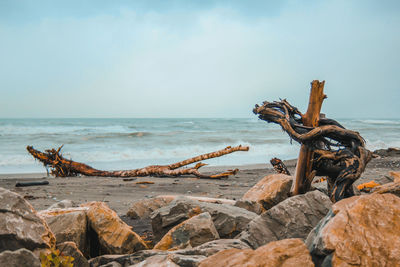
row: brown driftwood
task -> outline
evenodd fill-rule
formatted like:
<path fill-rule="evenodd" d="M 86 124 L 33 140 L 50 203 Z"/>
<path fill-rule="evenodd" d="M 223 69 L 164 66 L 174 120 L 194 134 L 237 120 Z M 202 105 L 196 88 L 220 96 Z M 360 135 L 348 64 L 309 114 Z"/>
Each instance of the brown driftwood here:
<path fill-rule="evenodd" d="M 153 165 L 138 169 L 115 171 L 106 171 L 98 170 L 86 164 L 66 159 L 60 153 L 62 146 L 57 149 L 51 149 L 44 152 L 39 151 L 30 146 L 27 147 L 28 152 L 36 159 L 43 163 L 46 168 L 50 168 L 52 174 L 58 177 L 76 176 L 80 174 L 87 176 L 116 177 L 141 177 L 145 176 L 172 177 L 186 175 L 193 175 L 200 178 L 211 178 L 215 179 L 227 177 L 237 173 L 238 169 L 225 171 L 227 172 L 210 175 L 201 174 L 198 169 L 201 167 L 207 165 L 199 161 L 222 156 L 228 154 L 238 151 L 248 151 L 250 147 L 238 145 L 240 146 L 232 147 L 229 146 L 224 149 L 218 151 L 205 154 L 179 162 L 168 165 Z M 196 162 L 199 162 L 194 167 L 183 168 L 179 169 L 179 168 Z"/>
<path fill-rule="evenodd" d="M 272 165 L 277 173 L 283 174 L 290 175 L 290 173 L 286 166 L 285 165 L 280 159 L 275 157 L 270 160 L 271 165 Z"/>
<path fill-rule="evenodd" d="M 305 125 L 306 114 L 302 114 L 297 108 L 291 105 L 285 100 L 270 102 L 264 102 L 262 106 L 256 106 L 253 111 L 259 118 L 268 122 L 272 122 L 280 125 L 285 132 L 294 140 L 298 142 L 313 153 L 311 159 L 304 164 L 310 164 L 311 168 L 308 172 L 304 172 L 304 180 L 300 180 L 299 188 L 307 190 L 312 179 L 316 175 L 328 177 L 328 192 L 333 202 L 354 195 L 352 186 L 355 180 L 357 180 L 365 169 L 366 165 L 371 159 L 372 153 L 365 148 L 365 142 L 358 132 L 346 129 L 334 120 L 319 116 L 319 118 L 312 117 L 313 122 L 318 124 L 318 126 L 309 126 Z M 317 94 L 321 104 L 324 97 L 323 92 Z M 306 170 L 307 166 L 300 166 Z M 320 107 L 314 108 L 319 111 Z"/>
<path fill-rule="evenodd" d="M 309 148 L 306 145 L 302 144 L 300 150 L 297 162 L 295 174 L 295 178 L 292 185 L 291 194 L 296 195 L 307 192 L 311 187 L 311 183 L 314 176 L 312 172 L 312 165 L 313 151 Z M 323 100 L 327 97 L 323 92 L 324 85 L 324 81 L 320 82 L 315 79 L 311 84 L 311 89 L 308 108 L 306 113 L 302 117 L 302 122 L 304 126 L 317 127 L 318 123 Z"/>

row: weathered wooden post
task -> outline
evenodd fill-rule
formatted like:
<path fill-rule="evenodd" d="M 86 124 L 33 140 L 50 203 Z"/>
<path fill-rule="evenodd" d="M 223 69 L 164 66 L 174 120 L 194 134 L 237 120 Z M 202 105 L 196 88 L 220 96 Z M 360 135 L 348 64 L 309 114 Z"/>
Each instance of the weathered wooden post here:
<path fill-rule="evenodd" d="M 306 145 L 302 144 L 300 150 L 297 163 L 294 182 L 293 182 L 291 191 L 292 195 L 296 195 L 300 194 L 305 193 L 310 189 L 312 180 L 314 176 L 312 173 L 312 165 L 313 153 Z M 317 127 L 320 115 L 320 112 L 323 101 L 327 96 L 323 93 L 324 85 L 325 81 L 324 81 L 315 80 L 311 82 L 311 88 L 308 107 L 307 111 L 302 117 L 303 126 Z"/>

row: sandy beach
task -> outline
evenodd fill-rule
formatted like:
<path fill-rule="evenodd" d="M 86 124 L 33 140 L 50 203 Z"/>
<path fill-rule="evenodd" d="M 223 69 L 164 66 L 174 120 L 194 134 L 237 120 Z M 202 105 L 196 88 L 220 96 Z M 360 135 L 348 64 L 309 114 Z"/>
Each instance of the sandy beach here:
<path fill-rule="evenodd" d="M 147 177 L 133 178 L 127 182 L 120 178 L 88 177 L 75 177 L 61 178 L 47 177 L 46 173 L 18 174 L 0 174 L 0 186 L 21 194 L 38 210 L 42 210 L 61 200 L 68 199 L 78 204 L 90 201 L 104 201 L 120 215 L 126 214 L 132 202 L 141 199 L 170 194 L 179 195 L 186 195 L 238 199 L 250 188 L 264 176 L 275 172 L 270 164 L 255 164 L 253 165 L 214 167 L 203 167 L 203 173 L 219 171 L 235 168 L 241 170 L 234 176 L 222 180 L 200 179 L 189 176 L 185 177 L 167 178 Z M 361 178 L 355 182 L 355 185 L 373 180 L 381 184 L 391 182 L 388 171 L 400 171 L 400 155 L 391 156 L 375 158 L 371 160 Z M 16 183 L 22 181 L 43 181 L 48 180 L 50 185 L 23 187 L 15 187 Z M 290 172 L 294 175 L 296 160 L 284 161 Z M 152 182 L 148 184 L 141 184 L 137 182 Z M 318 186 L 324 186 L 323 182 Z"/>

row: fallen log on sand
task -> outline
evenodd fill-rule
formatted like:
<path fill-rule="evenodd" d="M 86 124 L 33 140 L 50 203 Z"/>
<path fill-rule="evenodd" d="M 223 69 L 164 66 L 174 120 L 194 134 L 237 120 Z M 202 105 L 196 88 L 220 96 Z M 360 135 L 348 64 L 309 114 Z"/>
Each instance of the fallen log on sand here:
<path fill-rule="evenodd" d="M 86 164 L 66 159 L 60 153 L 62 146 L 57 149 L 52 149 L 42 152 L 35 149 L 31 146 L 27 146 L 28 152 L 36 159 L 43 163 L 46 168 L 50 168 L 51 174 L 57 177 L 77 176 L 79 174 L 87 176 L 116 177 L 142 177 L 146 176 L 167 177 L 173 177 L 185 175 L 193 175 L 200 178 L 206 178 L 215 179 L 224 178 L 237 173 L 239 169 L 229 170 L 225 172 L 211 175 L 207 175 L 199 173 L 199 168 L 206 165 L 208 165 L 198 161 L 200 161 L 222 156 L 228 154 L 238 151 L 248 151 L 250 147 L 238 145 L 240 146 L 232 147 L 229 146 L 221 150 L 201 155 L 179 162 L 167 165 L 153 165 L 138 169 L 114 171 L 108 171 L 98 170 Z M 196 162 L 198 162 L 194 167 L 182 168 L 182 167 Z"/>

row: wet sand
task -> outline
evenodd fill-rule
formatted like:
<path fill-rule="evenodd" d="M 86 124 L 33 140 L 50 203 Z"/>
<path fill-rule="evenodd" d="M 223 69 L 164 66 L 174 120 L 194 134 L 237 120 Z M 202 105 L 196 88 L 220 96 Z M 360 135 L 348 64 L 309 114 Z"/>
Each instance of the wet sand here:
<path fill-rule="evenodd" d="M 203 167 L 203 173 L 219 171 L 235 168 L 240 168 L 238 174 L 225 179 L 216 180 L 208 179 L 200 179 L 189 176 L 185 177 L 166 178 L 148 177 L 135 178 L 131 181 L 125 181 L 121 178 L 93 177 L 75 177 L 61 178 L 47 177 L 46 173 L 20 174 L 0 174 L 0 186 L 9 189 L 22 195 L 38 210 L 46 209 L 51 205 L 63 199 L 69 199 L 78 204 L 90 201 L 104 201 L 120 215 L 126 214 L 133 201 L 160 195 L 173 194 L 238 199 L 251 187 L 266 175 L 275 173 L 270 164 L 258 164 L 253 165 L 220 167 Z M 400 171 L 400 156 L 372 159 L 362 176 L 355 184 L 359 184 L 367 181 L 374 180 L 379 183 L 386 183 L 392 181 L 388 175 L 388 171 Z M 39 181 L 48 181 L 50 185 L 23 187 L 15 187 L 16 182 Z M 294 174 L 296 160 L 284 161 L 290 172 Z M 154 184 L 136 184 L 143 181 L 154 182 Z"/>

